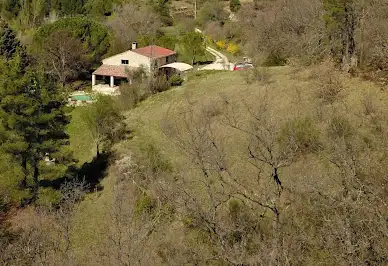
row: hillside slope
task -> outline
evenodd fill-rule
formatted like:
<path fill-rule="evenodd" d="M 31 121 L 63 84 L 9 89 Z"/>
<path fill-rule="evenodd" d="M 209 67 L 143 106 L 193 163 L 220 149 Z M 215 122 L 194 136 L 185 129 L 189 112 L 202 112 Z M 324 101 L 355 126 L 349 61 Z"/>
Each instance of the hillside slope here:
<path fill-rule="evenodd" d="M 168 265 L 199 264 L 224 265 L 240 263 L 266 265 L 274 260 L 281 264 L 309 265 L 322 262 L 326 265 L 346 265 L 350 258 L 356 264 L 362 261 L 385 261 L 387 238 L 369 242 L 372 236 L 383 234 L 385 221 L 363 222 L 362 217 L 376 217 L 388 211 L 380 201 L 386 194 L 384 187 L 387 140 L 385 136 L 388 93 L 371 83 L 320 69 L 302 71 L 286 67 L 267 69 L 265 81 L 248 83 L 246 73 L 224 72 L 193 75 L 184 85 L 151 97 L 126 114 L 128 127 L 133 130 L 133 137 L 117 145 L 117 160 L 113 162 L 108 177 L 103 182 L 104 190 L 88 197 L 80 206 L 75 216 L 72 240 L 76 260 L 83 265 L 125 265 L 126 260 L 141 265 Z M 361 246 L 358 253 L 347 253 L 348 244 Z M 367 195 L 354 198 L 362 190 Z M 251 136 L 245 132 L 258 132 Z M 375 254 L 367 253 L 372 248 Z M 273 173 L 276 167 L 276 179 Z"/>

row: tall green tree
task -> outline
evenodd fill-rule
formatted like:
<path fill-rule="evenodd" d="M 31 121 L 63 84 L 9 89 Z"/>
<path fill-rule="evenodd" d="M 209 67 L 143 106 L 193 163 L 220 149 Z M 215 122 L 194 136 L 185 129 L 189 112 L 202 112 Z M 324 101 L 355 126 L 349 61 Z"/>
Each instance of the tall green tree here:
<path fill-rule="evenodd" d="M 17 16 L 19 11 L 20 11 L 21 6 L 19 0 L 3 0 L 1 1 L 0 2 L 0 8 L 2 17 L 9 19 L 11 19 Z"/>
<path fill-rule="evenodd" d="M 10 28 L 8 24 L 0 19 L 0 56 L 4 56 L 6 60 L 10 59 L 15 54 L 17 50 L 22 48 L 20 42 L 16 37 L 16 33 Z"/>
<path fill-rule="evenodd" d="M 40 71 L 34 70 L 30 67 L 24 67 L 19 52 L 11 60 L 2 60 L 0 66 L 0 123 L 5 139 L 0 148 L 18 159 L 25 172 L 25 181 L 27 176 L 31 176 L 33 181 L 33 194 L 36 199 L 39 187 L 40 166 L 43 160 L 48 155 L 53 156 L 61 150 L 63 146 L 68 145 L 68 136 L 65 131 L 67 125 L 69 120 L 64 111 L 64 107 L 66 103 L 64 96 L 52 78 L 47 76 Z M 32 173 L 28 171 L 30 168 Z"/>
<path fill-rule="evenodd" d="M 112 13 L 116 3 L 117 4 L 121 1 L 115 0 L 87 0 L 84 6 L 84 9 L 85 13 L 89 14 L 95 17 L 108 16 Z"/>
<path fill-rule="evenodd" d="M 44 47 L 45 43 L 49 40 L 51 35 L 58 31 L 67 32 L 75 39 L 79 40 L 87 51 L 88 56 L 91 62 L 99 64 L 102 56 L 108 51 L 110 45 L 111 35 L 107 27 L 89 18 L 83 17 L 70 17 L 61 19 L 51 23 L 46 24 L 40 27 L 34 35 L 33 42 L 33 49 L 37 54 L 46 52 Z"/>
<path fill-rule="evenodd" d="M 221 22 L 226 21 L 228 17 L 220 1 L 206 1 L 201 7 L 198 12 L 198 23 L 203 26 L 209 22 L 215 21 L 216 22 Z"/>
<path fill-rule="evenodd" d="M 154 12 L 160 16 L 162 22 L 167 25 L 171 26 L 173 22 L 172 18 L 170 14 L 171 0 L 149 0 L 149 3 Z"/>
<path fill-rule="evenodd" d="M 123 118 L 117 105 L 115 101 L 109 96 L 100 95 L 93 104 L 86 107 L 83 114 L 85 123 L 89 129 L 90 133 L 95 141 L 96 147 L 96 156 L 99 157 L 102 152 L 109 152 L 113 144 L 123 135 L 125 128 L 123 122 Z"/>
<path fill-rule="evenodd" d="M 0 88 L 8 87 L 17 90 L 16 88 L 22 86 L 25 82 L 24 76 L 29 63 L 28 56 L 24 48 L 16 37 L 15 32 L 4 22 L 0 22 L 0 78 L 1 76 L 0 84 Z M 19 161 L 24 173 L 24 178 L 22 182 L 22 187 L 25 187 L 27 176 L 27 158 L 26 151 L 27 145 L 24 141 L 23 138 L 14 131 L 10 131 L 4 124 L 0 124 L 1 136 L 1 146 L 2 150 L 10 154 Z M 20 96 L 19 100 L 23 96 L 15 94 L 15 96 Z"/>
<path fill-rule="evenodd" d="M 58 14 L 62 16 L 69 15 L 73 15 L 82 14 L 83 12 L 83 7 L 86 1 L 82 0 L 50 0 L 50 5 L 52 10 L 51 11 L 55 10 Z"/>
<path fill-rule="evenodd" d="M 43 0 L 27 0 L 22 2 L 21 9 L 18 16 L 19 23 L 21 27 L 21 28 L 25 28 L 25 29 L 38 26 L 42 23 L 45 15 L 46 5 L 48 4 L 47 1 Z"/>
<path fill-rule="evenodd" d="M 324 0 L 323 2 L 326 13 L 324 17 L 329 38 L 329 41 L 333 55 L 341 63 L 343 70 L 348 70 L 353 67 L 357 67 L 356 42 L 356 34 L 359 18 L 357 0 Z"/>
<path fill-rule="evenodd" d="M 204 39 L 202 35 L 202 34 L 192 31 L 194 32 L 187 32 L 183 37 L 181 43 L 182 41 L 182 46 L 185 51 L 187 55 L 189 55 L 191 59 L 191 63 L 194 64 L 196 61 L 197 56 L 199 56 L 204 55 L 206 50 L 205 49 Z"/>

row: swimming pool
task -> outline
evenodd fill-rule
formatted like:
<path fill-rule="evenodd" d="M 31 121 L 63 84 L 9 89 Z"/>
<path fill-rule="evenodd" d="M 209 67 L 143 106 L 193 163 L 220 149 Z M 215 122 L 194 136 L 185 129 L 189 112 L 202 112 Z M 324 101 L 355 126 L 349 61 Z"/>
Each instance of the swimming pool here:
<path fill-rule="evenodd" d="M 91 95 L 83 94 L 79 94 L 81 95 L 75 95 L 71 96 L 71 100 L 74 101 L 92 101 L 93 99 Z"/>

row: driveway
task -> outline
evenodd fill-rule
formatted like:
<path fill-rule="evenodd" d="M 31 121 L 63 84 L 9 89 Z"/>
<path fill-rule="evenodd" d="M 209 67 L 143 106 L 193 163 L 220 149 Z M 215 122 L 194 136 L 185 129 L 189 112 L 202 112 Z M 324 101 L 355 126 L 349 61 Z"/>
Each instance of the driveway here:
<path fill-rule="evenodd" d="M 208 46 L 207 45 L 206 50 L 214 56 L 215 56 L 216 60 L 212 63 L 201 67 L 197 70 L 233 70 L 234 65 L 228 61 L 230 60 L 225 55 L 218 51 Z M 197 28 L 194 30 L 199 33 L 203 34 L 202 31 Z"/>

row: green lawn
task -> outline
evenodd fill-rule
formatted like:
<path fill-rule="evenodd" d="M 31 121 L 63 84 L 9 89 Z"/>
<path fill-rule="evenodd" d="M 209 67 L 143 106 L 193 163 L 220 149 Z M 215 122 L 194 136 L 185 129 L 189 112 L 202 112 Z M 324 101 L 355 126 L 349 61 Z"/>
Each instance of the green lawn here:
<path fill-rule="evenodd" d="M 176 45 L 175 49 L 178 54 L 178 61 L 190 64 L 192 63 L 192 59 L 190 55 L 183 49 L 179 43 L 180 36 L 181 34 L 176 26 L 172 26 L 170 27 L 166 27 L 162 28 L 162 30 L 166 35 L 171 37 L 175 39 Z M 206 51 L 203 55 L 200 55 L 196 57 L 196 63 L 203 63 L 216 60 L 215 59 L 215 57 L 210 53 Z"/>
<path fill-rule="evenodd" d="M 178 60 L 179 62 L 183 62 L 188 64 L 192 64 L 192 59 L 182 48 L 178 46 L 177 49 L 178 56 Z M 215 59 L 215 57 L 213 55 L 206 51 L 204 55 L 202 55 L 196 56 L 195 62 L 198 63 L 204 63 L 212 61 L 216 60 Z"/>
<path fill-rule="evenodd" d="M 86 162 L 91 161 L 95 153 L 94 146 L 94 142 L 92 136 L 88 133 L 88 129 L 82 119 L 82 114 L 84 107 L 78 107 L 71 111 L 71 121 L 68 127 L 68 132 L 70 136 L 70 146 L 65 148 L 66 150 L 70 149 L 73 153 L 74 157 L 78 160 L 78 166 L 82 166 Z M 14 202 L 20 202 L 23 198 L 27 198 L 31 196 L 28 190 L 20 190 L 18 187 L 18 183 L 23 179 L 23 174 L 18 162 L 6 154 L 0 154 L 0 169 L 2 174 L 0 174 L 0 193 L 5 195 Z M 59 177 L 60 179 L 65 175 L 67 170 L 66 166 L 61 165 L 47 166 L 43 163 L 41 165 L 41 173 L 40 180 L 48 185 L 41 188 L 39 198 L 37 203 L 44 205 L 53 203 L 58 201 L 60 196 L 59 191 L 49 186 L 51 182 L 55 183 Z M 27 181 L 32 185 L 32 180 Z"/>
<path fill-rule="evenodd" d="M 86 107 L 82 107 L 77 107 L 70 113 L 71 117 L 71 122 L 68 127 L 68 133 L 70 136 L 70 148 L 73 152 L 75 157 L 79 162 L 78 164 L 81 165 L 86 162 L 91 161 L 95 153 L 95 146 L 93 138 L 89 132 L 89 130 L 83 120 L 82 113 Z"/>

